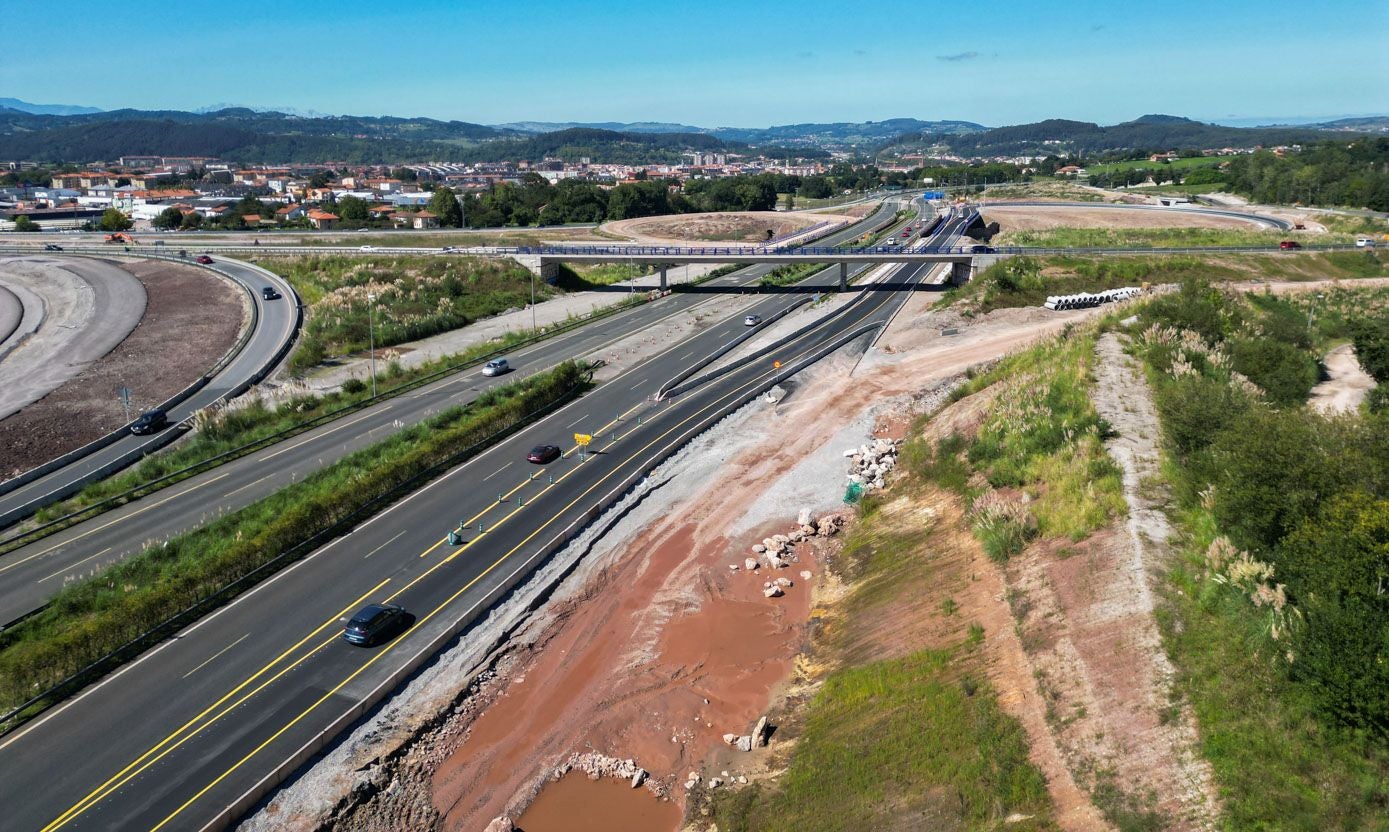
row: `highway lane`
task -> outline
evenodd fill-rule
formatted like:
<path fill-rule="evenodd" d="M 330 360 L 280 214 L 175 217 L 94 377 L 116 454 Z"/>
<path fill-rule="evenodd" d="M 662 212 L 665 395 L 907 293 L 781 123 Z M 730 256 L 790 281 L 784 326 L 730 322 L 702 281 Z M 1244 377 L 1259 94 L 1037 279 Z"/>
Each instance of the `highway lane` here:
<path fill-rule="evenodd" d="M 89 576 L 143 549 L 148 543 L 165 539 L 247 505 L 405 427 L 411 426 L 446 408 L 467 403 L 489 387 L 552 367 L 569 358 L 600 355 L 604 347 L 676 314 L 684 314 L 709 301 L 704 293 L 676 293 L 509 354 L 517 373 L 498 378 L 486 378 L 477 366 L 290 438 L 0 556 L 0 627 L 39 608 L 69 581 Z M 700 355 L 742 330 L 740 313 L 692 335 L 686 348 Z M 775 267 L 761 264 L 716 279 L 699 288 L 708 292 L 720 292 L 755 282 Z M 753 310 L 767 318 L 793 301 L 787 295 L 749 297 Z M 870 227 L 892 217 L 893 207 L 885 205 L 864 221 Z M 861 233 L 862 225 L 831 236 L 831 243 L 851 239 Z"/>
<path fill-rule="evenodd" d="M 0 793 L 15 829 L 196 829 L 380 685 L 420 647 L 447 631 L 569 523 L 581 522 L 633 473 L 645 470 L 770 383 L 773 359 L 789 364 L 859 325 L 884 323 L 907 296 L 899 292 L 869 292 L 848 311 L 755 362 L 663 403 L 650 403 L 646 397 L 681 366 L 672 347 L 429 485 L 173 639 L 120 673 L 0 742 Z M 371 650 L 350 647 L 337 638 L 343 619 L 366 600 L 400 602 L 420 617 L 413 630 L 389 645 Z M 605 422 L 594 428 L 596 453 L 581 462 L 573 453 L 543 470 L 521 463 L 526 448 L 539 441 L 560 441 L 578 415 Z M 928 266 L 898 268 L 894 282 L 919 281 Z M 444 537 L 450 526 L 463 526 L 466 545 L 450 548 Z"/>
<path fill-rule="evenodd" d="M 257 310 L 254 328 L 243 349 L 197 392 L 171 410 L 169 416 L 171 421 L 185 419 L 201 408 L 211 405 L 239 386 L 258 376 L 296 335 L 298 315 L 293 303 L 294 294 L 283 280 L 259 268 L 233 260 L 221 260 L 211 267 L 246 287 Z M 67 465 L 0 495 L 0 516 L 24 516 L 53 501 L 54 495 L 72 491 L 72 485 L 126 455 L 144 448 L 158 447 L 163 438 L 159 435 L 139 436 L 126 433 L 114 442 Z M 273 287 L 285 297 L 278 300 L 265 300 L 260 296 L 262 287 Z M 63 256 L 50 253 L 45 256 Z"/>

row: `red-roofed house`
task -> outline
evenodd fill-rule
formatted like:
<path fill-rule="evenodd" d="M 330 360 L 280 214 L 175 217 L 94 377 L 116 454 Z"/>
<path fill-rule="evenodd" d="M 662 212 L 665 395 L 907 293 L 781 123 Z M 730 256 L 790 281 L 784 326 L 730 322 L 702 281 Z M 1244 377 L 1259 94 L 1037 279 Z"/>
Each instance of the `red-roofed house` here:
<path fill-rule="evenodd" d="M 308 212 L 307 217 L 311 225 L 315 228 L 321 230 L 330 230 L 335 229 L 340 218 L 334 214 L 315 209 Z"/>

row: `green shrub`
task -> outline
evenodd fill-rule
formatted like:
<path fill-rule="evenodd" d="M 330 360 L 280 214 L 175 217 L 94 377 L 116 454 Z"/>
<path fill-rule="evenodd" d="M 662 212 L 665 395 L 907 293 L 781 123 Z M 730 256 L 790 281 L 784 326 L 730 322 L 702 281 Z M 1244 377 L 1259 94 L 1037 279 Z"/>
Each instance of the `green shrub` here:
<path fill-rule="evenodd" d="M 342 391 L 350 395 L 355 395 L 361 393 L 367 389 L 367 384 L 361 378 L 352 377 L 343 382 L 341 386 Z"/>
<path fill-rule="evenodd" d="M 1294 406 L 1305 402 L 1312 388 L 1319 379 L 1319 368 L 1317 360 L 1305 350 L 1287 342 L 1261 337 L 1234 339 L 1229 345 L 1234 370 L 1244 375 L 1261 388 L 1272 403 L 1281 406 Z"/>

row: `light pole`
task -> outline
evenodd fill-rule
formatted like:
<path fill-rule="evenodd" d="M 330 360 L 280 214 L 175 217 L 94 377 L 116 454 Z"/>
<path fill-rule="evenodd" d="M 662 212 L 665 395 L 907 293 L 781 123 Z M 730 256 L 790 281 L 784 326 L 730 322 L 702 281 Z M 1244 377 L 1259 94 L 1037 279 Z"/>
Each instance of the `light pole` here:
<path fill-rule="evenodd" d="M 372 395 L 373 399 L 377 395 L 376 374 L 376 365 L 374 345 L 374 303 L 376 296 L 372 293 L 368 293 L 369 329 L 370 357 L 370 368 L 372 384 Z"/>
<path fill-rule="evenodd" d="M 532 334 L 535 334 L 537 328 L 536 323 L 536 275 L 532 271 L 531 282 L 531 301 L 530 301 L 532 316 Z"/>

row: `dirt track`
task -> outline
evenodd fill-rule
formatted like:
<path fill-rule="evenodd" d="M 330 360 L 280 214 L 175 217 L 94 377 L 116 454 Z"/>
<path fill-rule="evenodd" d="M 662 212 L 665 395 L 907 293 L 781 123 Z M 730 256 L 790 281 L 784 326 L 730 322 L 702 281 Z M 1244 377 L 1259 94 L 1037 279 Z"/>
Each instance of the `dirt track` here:
<path fill-rule="evenodd" d="M 132 413 L 162 402 L 200 377 L 235 343 L 248 319 L 249 307 L 244 292 L 227 281 L 190 266 L 152 261 L 119 264 L 144 286 L 148 301 L 141 321 L 114 349 L 46 396 L 0 422 L 0 446 L 6 450 L 0 465 L 0 479 L 9 477 L 96 439 L 127 422 L 116 389 L 124 385 L 132 389 Z"/>
<path fill-rule="evenodd" d="M 821 222 L 853 221 L 852 217 L 833 214 L 810 215 L 791 212 L 762 211 L 758 212 L 725 212 L 679 215 L 667 215 L 614 221 L 601 226 L 604 232 L 629 238 L 638 242 L 656 245 L 681 245 L 697 242 L 761 243 L 767 238 L 766 230 L 771 230 L 774 236 L 779 237 Z"/>

